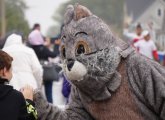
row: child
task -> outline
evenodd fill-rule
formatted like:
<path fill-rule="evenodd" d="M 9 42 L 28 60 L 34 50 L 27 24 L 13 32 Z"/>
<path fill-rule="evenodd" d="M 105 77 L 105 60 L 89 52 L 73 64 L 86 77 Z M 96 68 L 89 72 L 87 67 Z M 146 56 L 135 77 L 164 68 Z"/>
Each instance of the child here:
<path fill-rule="evenodd" d="M 33 91 L 31 87 L 29 86 L 24 87 L 20 92 L 16 90 L 14 90 L 12 86 L 7 85 L 10 80 L 11 80 L 12 76 L 12 69 L 11 65 L 13 58 L 10 56 L 5 52 L 1 50 L 0 51 L 0 109 L 0 119 L 5 120 L 35 120 L 37 119 L 37 115 L 36 111 L 34 107 L 33 98 Z M 24 100 L 26 99 L 26 101 Z M 25 99 L 24 98 L 25 96 Z"/>
<path fill-rule="evenodd" d="M 151 38 L 149 31 L 145 30 L 144 32 L 143 30 L 142 36 L 143 34 L 143 39 L 135 43 L 134 46 L 138 49 L 139 53 L 140 53 L 145 56 L 151 59 L 153 59 L 157 61 L 158 61 L 158 57 L 157 50 L 156 46 L 154 42 Z"/>

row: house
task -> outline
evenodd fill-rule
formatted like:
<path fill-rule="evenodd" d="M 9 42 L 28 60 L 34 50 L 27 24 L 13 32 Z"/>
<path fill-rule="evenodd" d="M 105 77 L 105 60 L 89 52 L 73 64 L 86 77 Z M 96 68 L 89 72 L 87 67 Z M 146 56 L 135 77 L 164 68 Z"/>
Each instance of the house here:
<path fill-rule="evenodd" d="M 160 49 L 165 49 L 165 0 L 125 0 L 124 9 L 124 20 L 130 24 L 132 25 L 131 28 L 136 26 L 137 23 L 141 23 L 141 24 L 143 27 L 143 29 L 147 29 L 151 31 L 152 30 L 153 38 L 158 45 Z M 151 28 L 152 26 L 152 29 Z"/>

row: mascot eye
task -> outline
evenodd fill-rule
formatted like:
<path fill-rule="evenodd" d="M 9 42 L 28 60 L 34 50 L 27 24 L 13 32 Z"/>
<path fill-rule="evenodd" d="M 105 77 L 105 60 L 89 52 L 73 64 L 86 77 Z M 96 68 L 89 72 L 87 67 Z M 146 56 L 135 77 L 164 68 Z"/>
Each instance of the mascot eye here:
<path fill-rule="evenodd" d="M 84 54 L 89 53 L 89 48 L 86 42 L 84 41 L 79 41 L 76 47 L 76 55 Z"/>
<path fill-rule="evenodd" d="M 62 58 L 65 58 L 66 56 L 66 51 L 64 45 L 61 47 L 61 52 Z"/>
<path fill-rule="evenodd" d="M 85 53 L 85 49 L 83 45 L 81 44 L 80 44 L 77 49 L 77 54 L 84 54 Z"/>

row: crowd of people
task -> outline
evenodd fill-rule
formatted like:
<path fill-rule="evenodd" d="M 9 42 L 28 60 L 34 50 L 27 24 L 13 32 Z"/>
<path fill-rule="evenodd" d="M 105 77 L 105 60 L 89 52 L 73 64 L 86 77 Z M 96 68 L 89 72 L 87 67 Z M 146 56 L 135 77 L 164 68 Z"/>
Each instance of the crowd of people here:
<path fill-rule="evenodd" d="M 3 43 L 2 49 L 0 51 L 0 105 L 4 111 L 0 112 L 0 116 L 2 119 L 9 120 L 13 119 L 14 120 L 20 119 L 21 120 L 27 119 L 30 120 L 37 119 L 37 112 L 35 109 L 33 101 L 33 95 L 35 90 L 40 89 L 44 86 L 44 93 L 46 98 L 49 103 L 53 103 L 53 97 L 52 93 L 53 87 L 53 82 L 56 81 L 63 80 L 62 88 L 61 93 L 66 100 L 65 100 L 67 104 L 70 91 L 70 86 L 62 72 L 60 73 L 61 68 L 55 69 L 58 76 L 56 80 L 53 79 L 49 80 L 44 80 L 44 69 L 43 64 L 53 63 L 60 63 L 59 46 L 61 41 L 60 38 L 60 34 L 53 38 L 45 38 L 41 33 L 41 28 L 39 23 L 35 24 L 34 25 L 32 30 L 29 34 L 27 41 L 25 43 L 21 35 L 17 33 L 13 33 L 8 36 Z M 12 112 L 11 116 L 8 116 L 8 111 Z M 17 107 L 18 104 L 21 107 Z M 26 109 L 29 110 L 26 113 Z M 53 44 L 53 49 L 51 48 Z"/>
<path fill-rule="evenodd" d="M 140 25 L 142 24 L 137 24 L 135 31 L 136 32 L 129 32 L 127 24 L 125 27 L 123 33 L 124 36 L 126 36 L 128 41 L 127 42 L 134 47 L 135 47 L 136 50 L 141 54 L 147 57 L 156 61 L 159 61 L 159 59 L 156 45 L 155 44 L 153 39 L 154 39 L 156 38 L 152 38 L 152 33 L 148 30 L 143 30 L 142 26 Z"/>
<path fill-rule="evenodd" d="M 54 58 L 58 61 L 55 62 L 60 62 L 59 59 L 59 51 L 60 39 L 60 35 L 58 35 L 58 37 L 50 39 L 45 39 L 44 41 L 44 38 L 41 33 L 40 30 L 41 28 L 39 24 L 35 24 L 33 28 L 33 29 L 29 35 L 28 40 L 28 44 L 35 52 L 40 62 L 45 61 L 43 62 L 47 61 L 45 62 L 50 62 L 50 58 Z M 54 80 L 53 79 L 51 80 L 47 80 L 43 78 L 43 82 L 45 89 L 45 94 L 48 101 L 48 102 L 53 103 L 52 91 L 53 83 Z M 51 43 L 52 45 L 53 43 L 53 51 L 51 51 L 49 47 Z M 61 77 L 65 80 L 66 78 L 62 75 L 58 75 Z M 66 87 L 65 84 L 62 86 Z"/>
<path fill-rule="evenodd" d="M 40 24 L 35 24 L 32 30 L 29 34 L 28 39 L 26 43 L 24 43 L 21 35 L 14 33 L 7 37 L 2 50 L 0 50 L 0 106 L 2 106 L 2 112 L 0 112 L 0 117 L 6 120 L 11 120 L 11 119 L 15 120 L 19 118 L 20 119 L 28 118 L 30 120 L 37 119 L 37 113 L 34 106 L 33 99 L 33 92 L 37 89 L 41 89 L 42 85 L 43 85 L 45 89 L 45 95 L 49 103 L 53 103 L 52 89 L 53 85 L 53 81 L 63 80 L 62 88 L 61 92 L 66 99 L 66 103 L 68 103 L 71 86 L 63 74 L 58 71 L 58 80 L 50 79 L 52 80 L 47 80 L 43 78 L 44 71 L 43 67 L 43 63 L 50 63 L 56 61 L 56 63 L 60 63 L 59 46 L 61 42 L 60 37 L 60 33 L 57 37 L 48 39 L 43 37 L 40 30 L 41 30 Z M 141 54 L 149 58 L 149 59 L 153 59 L 157 61 L 159 60 L 156 46 L 151 36 L 152 36 L 149 30 L 143 30 L 141 25 L 139 23 L 136 27 L 135 33 L 129 32 L 127 26 L 124 30 L 124 35 L 129 39 L 128 43 L 134 47 Z M 12 114 L 8 117 L 8 110 L 10 110 Z M 53 45 L 53 49 L 50 48 L 51 44 Z M 8 82 L 10 85 L 12 86 L 8 86 Z M 27 109 L 31 107 L 33 109 Z M 20 104 L 19 106 L 14 106 Z M 30 111 L 26 111 L 26 109 L 29 110 Z"/>

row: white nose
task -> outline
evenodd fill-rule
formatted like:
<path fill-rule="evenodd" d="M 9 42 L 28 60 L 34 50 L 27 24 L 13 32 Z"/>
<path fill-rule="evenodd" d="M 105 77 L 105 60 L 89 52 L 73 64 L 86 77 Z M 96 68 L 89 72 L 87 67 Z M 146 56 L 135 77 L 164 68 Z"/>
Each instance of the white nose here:
<path fill-rule="evenodd" d="M 77 61 L 73 62 L 75 63 L 70 63 L 72 64 L 71 67 L 72 65 L 71 69 L 69 66 L 68 68 L 68 64 L 66 68 L 65 66 L 66 74 L 67 78 L 70 80 L 75 80 L 79 81 L 83 79 L 83 77 L 87 74 L 87 70 L 85 66 L 81 63 Z"/>

